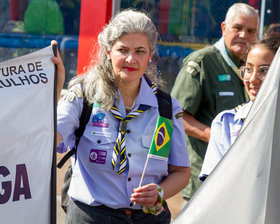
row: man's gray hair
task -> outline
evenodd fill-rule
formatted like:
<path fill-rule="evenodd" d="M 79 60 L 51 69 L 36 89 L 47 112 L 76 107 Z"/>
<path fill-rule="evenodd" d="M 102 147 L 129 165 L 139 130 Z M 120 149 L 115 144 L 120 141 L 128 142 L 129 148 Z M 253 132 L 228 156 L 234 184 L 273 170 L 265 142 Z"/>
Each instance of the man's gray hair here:
<path fill-rule="evenodd" d="M 224 23 L 225 22 L 226 24 L 230 24 L 231 20 L 236 16 L 241 14 L 247 16 L 253 17 L 257 17 L 259 21 L 259 16 L 257 10 L 256 10 L 251 6 L 247 4 L 243 3 L 235 3 L 229 8 L 226 15 Z"/>

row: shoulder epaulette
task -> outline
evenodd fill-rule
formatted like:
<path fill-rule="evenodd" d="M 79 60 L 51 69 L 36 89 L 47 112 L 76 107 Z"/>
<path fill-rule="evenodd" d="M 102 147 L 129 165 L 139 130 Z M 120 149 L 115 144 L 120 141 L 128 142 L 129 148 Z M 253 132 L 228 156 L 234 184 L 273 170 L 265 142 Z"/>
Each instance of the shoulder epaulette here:
<path fill-rule="evenodd" d="M 78 98 L 82 98 L 83 97 L 83 93 L 82 89 L 81 89 L 77 86 L 72 86 L 69 90 L 69 92 L 73 92 Z"/>
<path fill-rule="evenodd" d="M 187 64 L 186 69 L 187 73 L 194 75 L 195 75 L 200 72 L 201 69 L 198 63 L 194 61 L 189 61 Z"/>
<path fill-rule="evenodd" d="M 75 161 L 76 159 L 76 155 L 78 146 L 80 139 L 83 134 L 87 123 L 88 123 L 92 110 L 93 104 L 88 104 L 88 103 L 85 97 L 83 101 L 83 107 L 81 115 L 79 119 L 80 120 L 80 124 L 79 128 L 76 129 L 74 133 L 76 137 L 75 144 L 72 150 L 68 151 L 60 161 L 57 165 L 58 168 L 61 168 L 69 158 L 73 155 L 75 155 Z M 77 91 L 77 90 L 81 91 L 82 95 L 81 97 L 83 97 L 83 93 L 82 90 L 77 87 L 73 88 L 72 86 L 71 88 L 73 92 L 73 90 Z M 77 97 L 79 97 L 78 94 Z"/>

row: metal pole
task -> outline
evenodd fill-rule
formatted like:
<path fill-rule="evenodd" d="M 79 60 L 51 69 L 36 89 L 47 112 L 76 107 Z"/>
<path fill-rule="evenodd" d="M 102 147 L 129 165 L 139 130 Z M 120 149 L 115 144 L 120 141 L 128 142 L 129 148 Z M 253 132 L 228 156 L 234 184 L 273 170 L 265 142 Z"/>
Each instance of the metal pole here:
<path fill-rule="evenodd" d="M 113 0 L 112 13 L 112 17 L 114 17 L 117 13 L 118 12 L 120 11 L 121 1 L 119 0 Z"/>
<path fill-rule="evenodd" d="M 191 41 L 194 42 L 195 42 L 195 20 L 196 4 L 196 0 L 193 0 L 192 3 L 192 10 L 191 25 L 191 33 L 190 31 Z"/>
<path fill-rule="evenodd" d="M 53 110 L 54 122 L 54 131 L 53 150 L 52 164 L 51 171 L 51 181 L 50 188 L 51 186 L 50 192 L 51 190 L 50 209 L 50 223 L 52 224 L 56 224 L 57 214 L 57 200 L 56 202 L 57 196 L 57 175 L 56 162 L 57 160 L 56 153 L 57 137 L 56 139 L 57 133 L 57 65 L 55 65 L 55 69 L 54 88 L 53 104 L 54 108 Z M 54 55 L 55 56 L 57 56 L 57 44 L 53 44 L 52 47 Z"/>
<path fill-rule="evenodd" d="M 260 17 L 259 32 L 259 37 L 260 39 L 263 35 L 264 21 L 265 14 L 265 10 L 266 0 L 262 0 L 261 3 L 261 10 Z"/>

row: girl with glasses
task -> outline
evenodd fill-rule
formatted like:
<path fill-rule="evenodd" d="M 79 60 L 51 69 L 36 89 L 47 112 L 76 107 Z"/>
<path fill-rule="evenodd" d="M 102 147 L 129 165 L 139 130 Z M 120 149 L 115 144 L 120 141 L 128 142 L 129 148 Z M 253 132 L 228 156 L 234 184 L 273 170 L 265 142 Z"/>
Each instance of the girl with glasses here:
<path fill-rule="evenodd" d="M 210 139 L 203 164 L 199 179 L 203 182 L 216 166 L 236 139 L 240 131 L 244 121 L 248 114 L 250 109 L 267 74 L 271 63 L 280 45 L 280 34 L 273 34 L 255 42 L 248 51 L 245 61 L 246 61 L 245 66 L 240 69 L 240 76 L 243 81 L 250 100 L 247 102 L 240 105 L 233 109 L 224 111 L 217 115 L 217 117 L 212 121 Z"/>

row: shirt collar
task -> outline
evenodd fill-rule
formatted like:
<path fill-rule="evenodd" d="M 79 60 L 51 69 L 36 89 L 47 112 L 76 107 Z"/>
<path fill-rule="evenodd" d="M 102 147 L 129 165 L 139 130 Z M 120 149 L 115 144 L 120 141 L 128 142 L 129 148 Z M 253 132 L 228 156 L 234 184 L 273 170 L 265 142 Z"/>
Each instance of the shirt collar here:
<path fill-rule="evenodd" d="M 141 78 L 140 89 L 138 95 L 136 99 L 134 109 L 139 107 L 138 106 L 141 104 L 147 105 L 153 107 L 158 107 L 158 105 L 156 97 L 153 91 L 150 87 L 144 77 Z M 117 101 L 116 99 L 115 104 L 122 115 L 123 116 L 127 115 L 126 114 L 126 113 L 123 100 L 120 92 L 118 88 L 119 101 L 118 99 Z"/>
<path fill-rule="evenodd" d="M 243 65 L 244 61 L 237 58 L 232 54 L 231 54 L 228 50 L 226 46 L 226 50 L 229 56 L 233 62 L 237 67 L 239 67 Z"/>
<path fill-rule="evenodd" d="M 137 97 L 135 104 L 135 106 L 139 106 L 141 104 L 147 105 L 152 107 L 158 107 L 157 100 L 155 95 L 153 91 L 143 76 L 141 79 L 141 84 L 138 96 Z"/>
<path fill-rule="evenodd" d="M 234 120 L 245 119 L 247 116 L 252 106 L 253 102 L 251 101 L 247 101 L 245 104 L 241 105 L 240 105 L 236 108 L 238 108 L 238 110 L 235 115 L 234 118 Z"/>

